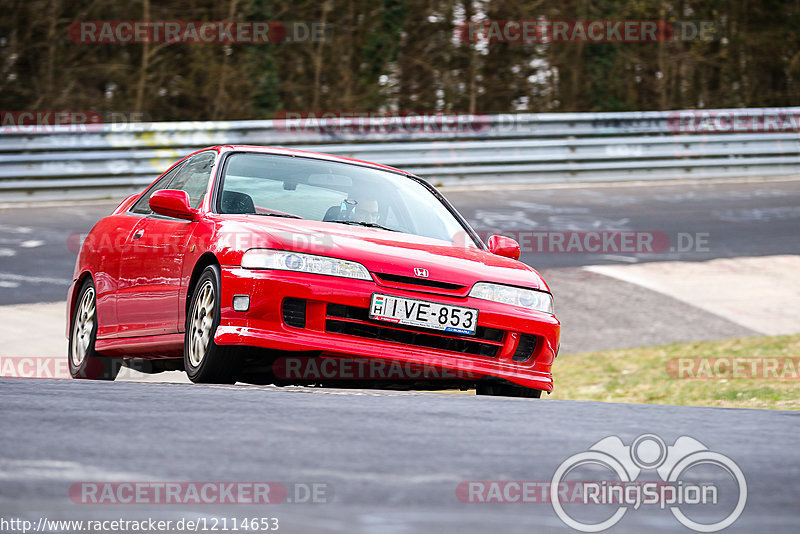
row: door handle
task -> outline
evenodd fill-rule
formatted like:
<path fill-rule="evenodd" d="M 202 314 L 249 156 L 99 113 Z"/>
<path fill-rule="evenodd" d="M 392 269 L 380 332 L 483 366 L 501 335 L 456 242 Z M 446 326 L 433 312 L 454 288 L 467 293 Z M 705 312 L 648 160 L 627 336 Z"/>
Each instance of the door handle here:
<path fill-rule="evenodd" d="M 137 240 L 141 238 L 143 236 L 144 232 L 143 228 L 138 230 L 136 230 L 132 237 L 133 240 Z"/>

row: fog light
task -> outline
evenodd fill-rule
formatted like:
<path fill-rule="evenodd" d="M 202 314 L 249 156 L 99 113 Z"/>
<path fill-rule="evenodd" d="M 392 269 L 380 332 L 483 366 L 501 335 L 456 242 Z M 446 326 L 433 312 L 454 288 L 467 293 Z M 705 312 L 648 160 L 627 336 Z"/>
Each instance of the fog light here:
<path fill-rule="evenodd" d="M 249 305 L 250 299 L 249 295 L 235 295 L 233 298 L 233 310 L 241 312 L 249 310 Z"/>

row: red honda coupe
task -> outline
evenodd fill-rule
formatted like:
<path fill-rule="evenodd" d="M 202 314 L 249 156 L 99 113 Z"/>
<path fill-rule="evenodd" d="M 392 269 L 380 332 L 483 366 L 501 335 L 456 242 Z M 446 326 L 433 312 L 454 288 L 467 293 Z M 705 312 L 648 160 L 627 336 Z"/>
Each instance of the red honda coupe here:
<path fill-rule="evenodd" d="M 192 381 L 202 383 L 236 382 L 411 389 L 476 388 L 477 394 L 534 397 L 553 389 L 551 367 L 558 352 L 560 329 L 549 288 L 535 270 L 519 261 L 520 246 L 508 237 L 492 236 L 485 245 L 455 208 L 425 180 L 401 170 L 337 156 L 276 148 L 245 146 L 217 146 L 198 151 L 176 163 L 142 193 L 130 197 L 95 225 L 82 244 L 68 297 L 69 367 L 74 378 L 115 379 L 121 364 L 147 372 L 184 369 Z"/>

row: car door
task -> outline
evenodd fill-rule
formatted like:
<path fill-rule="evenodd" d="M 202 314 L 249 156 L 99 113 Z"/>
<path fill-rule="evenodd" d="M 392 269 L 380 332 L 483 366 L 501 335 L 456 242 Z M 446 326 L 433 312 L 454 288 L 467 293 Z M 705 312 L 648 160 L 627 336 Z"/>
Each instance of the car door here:
<path fill-rule="evenodd" d="M 154 189 L 137 202 L 131 209 L 141 215 L 141 219 L 131 233 L 122 250 L 119 275 L 120 287 L 117 297 L 117 316 L 120 327 L 120 336 L 127 337 L 177 333 L 181 305 L 179 301 L 182 267 L 189 239 L 196 223 L 153 213 L 149 206 L 149 195 L 158 189 Z M 190 198 L 191 206 L 197 209 L 206 193 L 216 157 L 216 151 L 207 151 L 193 156 L 184 162 L 162 189 L 173 189 L 186 191 Z"/>

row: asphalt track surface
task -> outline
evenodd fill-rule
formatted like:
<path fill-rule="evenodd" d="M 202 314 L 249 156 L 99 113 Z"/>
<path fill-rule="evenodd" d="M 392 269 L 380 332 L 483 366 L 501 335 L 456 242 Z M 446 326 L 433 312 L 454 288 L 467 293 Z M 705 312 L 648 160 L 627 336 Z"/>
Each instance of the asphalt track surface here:
<path fill-rule="evenodd" d="M 550 481 L 561 463 L 607 436 L 617 436 L 628 446 L 641 434 L 653 433 L 670 445 L 687 435 L 737 463 L 747 481 L 747 505 L 728 532 L 796 532 L 799 520 L 800 414 L 790 412 L 699 408 L 477 397 L 473 395 L 260 387 L 0 379 L 0 519 L 165 519 L 278 517 L 282 532 L 570 532 L 548 503 L 462 503 L 455 489 L 469 481 Z M 594 348 L 626 345 L 619 339 L 634 322 L 652 323 L 654 316 L 623 313 L 596 322 L 597 311 L 582 305 L 615 295 L 643 310 L 658 304 L 658 317 L 684 321 L 670 326 L 672 341 L 712 331 L 715 336 L 748 334 L 721 319 L 651 295 L 646 290 L 580 270 L 580 265 L 800 253 L 797 231 L 800 214 L 800 182 L 757 182 L 481 191 L 453 191 L 446 194 L 479 231 L 634 230 L 709 235 L 708 248 L 655 254 L 594 254 L 526 253 L 522 259 L 543 271 L 566 315 L 561 320 L 579 330 L 593 329 Z M 71 233 L 83 232 L 114 207 L 108 202 L 54 207 L 0 209 L 0 304 L 62 301 L 76 256 L 65 245 Z M 331 496 L 328 503 L 251 505 L 77 504 L 68 497 L 71 485 L 87 482 L 281 482 L 285 485 L 323 483 Z M 667 510 L 645 505 L 629 510 L 610 532 L 690 532 Z M 731 503 L 695 510 L 698 519 L 716 519 Z M 632 344 L 660 342 L 639 334 Z"/>
<path fill-rule="evenodd" d="M 757 335 L 753 330 L 641 287 L 583 270 L 580 266 L 639 262 L 696 261 L 717 258 L 800 253 L 797 229 L 800 222 L 800 181 L 760 181 L 751 183 L 656 183 L 639 186 L 624 184 L 521 189 L 467 190 L 446 190 L 448 198 L 482 234 L 502 232 L 519 237 L 524 242 L 522 260 L 540 270 L 555 295 L 557 313 L 562 323 L 562 353 Z M 92 225 L 116 206 L 111 202 L 97 202 L 66 205 L 0 208 L 0 305 L 23 303 L 63 301 L 74 266 L 78 234 L 88 232 Z M 654 232 L 667 237 L 673 249 L 694 241 L 686 250 L 626 253 L 579 253 L 541 252 L 534 233 L 538 233 L 618 232 Z"/>
<path fill-rule="evenodd" d="M 679 184 L 649 183 L 635 186 L 619 183 L 602 186 L 585 186 L 522 190 L 510 188 L 485 191 L 454 191 L 446 195 L 476 229 L 485 233 L 507 233 L 529 243 L 528 252 L 524 245 L 521 260 L 538 269 L 548 269 L 617 263 L 660 261 L 698 261 L 719 258 L 800 253 L 797 230 L 800 219 L 800 181 L 740 183 L 700 182 Z M 599 253 L 560 252 L 553 240 L 544 241 L 543 252 L 537 252 L 536 232 L 589 232 L 637 231 L 669 238 L 670 246 L 662 251 L 625 253 L 615 252 L 611 246 Z"/>
<path fill-rule="evenodd" d="M 708 182 L 671 184 L 656 183 L 639 186 L 616 184 L 612 187 L 596 185 L 566 188 L 501 189 L 469 191 L 445 190 L 446 196 L 479 232 L 517 235 L 530 244 L 523 251 L 522 260 L 540 270 L 548 270 L 599 264 L 656 261 L 695 261 L 715 258 L 800 253 L 797 229 L 800 222 L 800 181 L 760 181 L 752 183 L 730 183 Z M 76 257 L 67 243 L 74 243 L 78 233 L 87 233 L 96 221 L 114 210 L 114 201 L 42 207 L 0 207 L 0 305 L 20 303 L 60 301 L 64 299 Z M 535 232 L 620 231 L 656 232 L 669 238 L 672 251 L 617 253 L 609 248 L 598 253 L 560 252 L 547 244 L 544 252 L 539 251 Z"/>
<path fill-rule="evenodd" d="M 744 511 L 727 532 L 797 532 L 800 466 L 798 460 L 800 414 L 787 412 L 492 398 L 440 393 L 385 393 L 361 391 L 278 389 L 269 387 L 180 385 L 7 379 L 0 381 L 3 430 L 0 434 L 0 510 L 5 518 L 41 519 L 196 519 L 202 517 L 278 517 L 282 532 L 408 533 L 517 533 L 569 531 L 548 503 L 474 503 L 461 501 L 455 491 L 463 481 L 550 481 L 559 464 L 607 436 L 616 435 L 627 445 L 644 432 L 658 435 L 669 445 L 685 434 L 737 463 L 747 482 L 747 499 Z M 86 481 L 105 482 L 235 481 L 325 484 L 328 502 L 253 505 L 77 504 L 68 497 L 70 486 Z M 631 509 L 610 532 L 692 532 L 656 505 Z M 711 521 L 728 513 L 721 496 L 719 509 L 709 508 Z"/>

